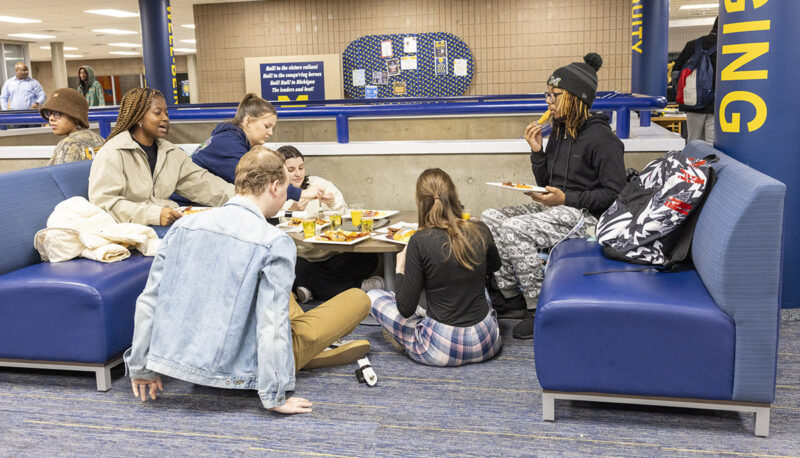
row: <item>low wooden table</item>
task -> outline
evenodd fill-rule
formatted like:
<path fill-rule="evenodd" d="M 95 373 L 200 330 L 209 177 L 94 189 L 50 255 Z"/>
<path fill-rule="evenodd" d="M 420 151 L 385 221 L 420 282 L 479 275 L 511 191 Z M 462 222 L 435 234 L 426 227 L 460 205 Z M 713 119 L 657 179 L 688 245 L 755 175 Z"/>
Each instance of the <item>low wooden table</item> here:
<path fill-rule="evenodd" d="M 302 244 L 329 251 L 334 252 L 379 253 L 383 254 L 385 287 L 389 290 L 395 291 L 395 262 L 396 254 L 404 249 L 405 245 L 394 243 L 387 241 L 381 241 L 382 234 L 376 234 L 371 239 L 352 245 L 345 245 L 303 242 L 304 237 L 302 232 L 292 232 L 288 234 L 295 240 L 298 245 Z M 418 212 L 411 210 L 403 211 L 384 219 L 389 219 L 388 225 L 394 224 L 401 221 L 408 222 L 416 222 Z"/>

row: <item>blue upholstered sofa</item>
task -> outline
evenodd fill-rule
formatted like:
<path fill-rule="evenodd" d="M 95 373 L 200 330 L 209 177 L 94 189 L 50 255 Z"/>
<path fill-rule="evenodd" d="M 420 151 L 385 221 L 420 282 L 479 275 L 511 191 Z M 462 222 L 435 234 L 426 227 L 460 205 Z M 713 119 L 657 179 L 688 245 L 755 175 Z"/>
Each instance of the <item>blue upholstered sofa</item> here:
<path fill-rule="evenodd" d="M 89 371 L 96 372 L 97 390 L 106 391 L 110 388 L 110 369 L 122 361 L 121 354 L 130 344 L 132 338 L 135 301 L 144 287 L 153 258 L 135 254 L 123 261 L 107 264 L 85 259 L 77 259 L 60 263 L 42 263 L 33 246 L 34 234 L 45 226 L 48 217 L 58 203 L 72 196 L 87 196 L 90 161 L 74 163 L 0 174 L 0 298 L 0 366 Z"/>
<path fill-rule="evenodd" d="M 696 269 L 677 273 L 623 272 L 583 275 L 588 272 L 633 269 L 641 267 L 604 258 L 599 244 L 580 239 L 563 242 L 553 250 L 539 301 L 535 323 L 535 365 L 543 393 L 543 420 L 554 420 L 555 399 L 583 400 L 755 412 L 755 435 L 768 436 L 770 404 L 774 401 L 780 304 L 782 237 L 785 185 L 729 157 L 698 140 L 687 145 L 683 153 L 691 157 L 703 157 L 713 152 L 719 156 L 718 179 L 699 217 L 693 239 L 692 254 Z"/>

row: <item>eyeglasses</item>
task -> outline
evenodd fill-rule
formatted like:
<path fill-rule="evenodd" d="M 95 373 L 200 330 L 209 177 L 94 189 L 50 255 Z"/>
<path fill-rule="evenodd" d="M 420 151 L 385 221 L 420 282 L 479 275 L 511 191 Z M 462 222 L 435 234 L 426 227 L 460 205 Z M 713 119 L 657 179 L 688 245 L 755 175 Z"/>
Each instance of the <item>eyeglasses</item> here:
<path fill-rule="evenodd" d="M 50 119 L 51 117 L 55 120 L 59 120 L 61 118 L 62 114 L 62 113 L 56 111 L 44 110 L 43 110 L 42 114 L 46 117 L 44 118 Z"/>
<path fill-rule="evenodd" d="M 557 101 L 559 96 L 563 94 L 563 92 L 551 92 L 547 91 L 549 92 L 545 92 L 545 99 L 548 100 L 552 100 L 555 102 Z"/>

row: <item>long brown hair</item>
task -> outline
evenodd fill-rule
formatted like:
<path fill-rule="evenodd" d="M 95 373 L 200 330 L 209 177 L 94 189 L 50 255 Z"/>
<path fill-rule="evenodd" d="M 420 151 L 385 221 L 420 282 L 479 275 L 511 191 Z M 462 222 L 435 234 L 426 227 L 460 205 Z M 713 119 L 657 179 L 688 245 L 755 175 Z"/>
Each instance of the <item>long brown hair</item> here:
<path fill-rule="evenodd" d="M 567 132 L 573 139 L 577 137 L 577 131 L 590 116 L 589 106 L 579 98 L 568 91 L 564 91 L 560 96 L 558 102 L 561 115 L 564 119 L 564 125 Z"/>
<path fill-rule="evenodd" d="M 268 101 L 253 93 L 248 93 L 243 97 L 238 106 L 235 116 L 230 122 L 240 127 L 243 122 L 246 115 L 253 119 L 259 118 L 267 114 L 277 114 L 277 112 L 273 105 Z"/>
<path fill-rule="evenodd" d="M 126 93 L 123 97 L 121 103 L 117 120 L 113 130 L 106 140 L 106 143 L 115 136 L 122 132 L 129 130 L 137 124 L 145 115 L 150 108 L 152 101 L 155 97 L 165 98 L 159 90 L 148 88 L 133 88 Z"/>
<path fill-rule="evenodd" d="M 486 243 L 477 224 L 461 219 L 461 207 L 453 181 L 447 173 L 438 168 L 427 169 L 418 177 L 415 194 L 418 211 L 418 219 L 421 231 L 427 228 L 437 228 L 445 230 L 448 236 L 448 243 L 442 249 L 450 251 L 446 256 L 454 255 L 459 264 L 470 271 L 482 261 L 480 254 L 486 251 Z"/>

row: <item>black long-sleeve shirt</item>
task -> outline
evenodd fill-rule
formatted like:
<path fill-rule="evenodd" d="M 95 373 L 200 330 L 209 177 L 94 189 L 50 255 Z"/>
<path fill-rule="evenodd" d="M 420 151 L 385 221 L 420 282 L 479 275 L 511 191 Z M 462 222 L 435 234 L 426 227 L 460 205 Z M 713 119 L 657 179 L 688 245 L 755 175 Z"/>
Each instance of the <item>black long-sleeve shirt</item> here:
<path fill-rule="evenodd" d="M 417 232 L 410 240 L 406 255 L 405 274 L 397 274 L 397 290 L 396 295 L 398 310 L 406 318 L 414 314 L 422 291 L 425 290 L 427 302 L 427 316 L 444 324 L 461 327 L 471 326 L 483 320 L 490 311 L 484 291 L 486 273 L 498 270 L 501 264 L 500 257 L 488 227 L 483 222 L 471 222 L 480 228 L 480 233 L 486 247 L 485 252 L 477 253 L 481 262 L 470 271 L 459 264 L 454 255 L 450 254 L 448 237 L 445 230 L 436 228 L 425 228 Z M 471 246 L 479 246 L 478 241 L 474 241 Z"/>
<path fill-rule="evenodd" d="M 565 192 L 565 205 L 579 209 L 586 208 L 594 217 L 599 217 L 613 202 L 626 183 L 626 175 L 624 163 L 624 145 L 610 129 L 608 116 L 598 113 L 589 117 L 578 130 L 575 140 L 567 134 L 563 123 L 556 124 L 544 151 L 532 152 L 530 158 L 537 185 L 557 187 Z"/>

